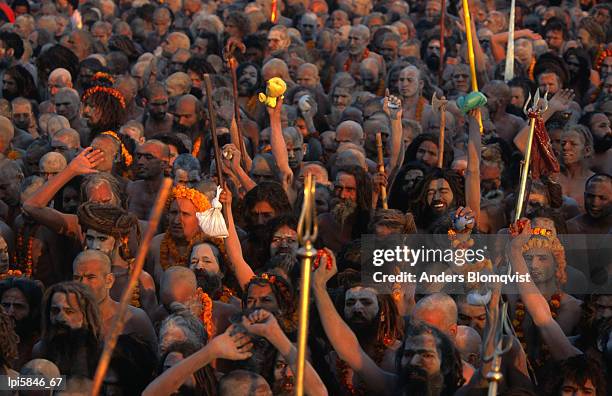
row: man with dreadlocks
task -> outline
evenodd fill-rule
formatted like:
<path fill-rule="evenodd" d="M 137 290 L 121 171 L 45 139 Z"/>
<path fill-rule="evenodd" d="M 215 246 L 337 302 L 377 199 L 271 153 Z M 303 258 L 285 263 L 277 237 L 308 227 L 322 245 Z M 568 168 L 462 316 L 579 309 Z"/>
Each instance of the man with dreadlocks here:
<path fill-rule="evenodd" d="M 87 121 L 90 131 L 90 140 L 98 135 L 106 131 L 112 131 L 116 133 L 126 121 L 127 115 L 125 99 L 121 93 L 114 88 L 97 85 L 86 90 L 82 97 L 82 115 Z"/>
<path fill-rule="evenodd" d="M 377 293 L 373 288 L 364 286 L 359 283 L 353 283 L 345 286 L 345 292 L 340 297 L 339 311 L 342 315 L 344 320 L 355 334 L 361 347 L 373 360 L 378 366 L 387 371 L 393 371 L 395 367 L 395 354 L 400 345 L 400 341 L 403 337 L 403 321 L 391 296 Z M 349 392 L 354 389 L 359 389 L 363 387 L 363 383 L 346 362 L 340 359 L 335 351 L 331 351 L 331 360 L 336 371 L 335 375 L 342 387 Z"/>
<path fill-rule="evenodd" d="M 563 331 L 568 336 L 573 335 L 581 315 L 581 301 L 561 290 L 567 279 L 565 249 L 557 237 L 551 230 L 535 227 L 532 231 L 532 236 L 522 246 L 523 257 L 525 261 L 533 283 L 548 303 L 553 317 Z M 511 306 L 514 315 L 513 325 L 516 330 L 517 335 L 525 350 L 530 352 L 529 357 L 536 367 L 540 366 L 549 353 L 547 349 L 543 347 L 539 334 L 532 318 L 526 310 L 525 304 L 521 299 L 511 298 L 516 296 L 510 294 Z M 516 227 L 512 227 L 513 233 L 517 233 Z"/>
<path fill-rule="evenodd" d="M 77 214 L 80 226 L 85 235 L 85 248 L 89 250 L 97 250 L 107 255 L 112 263 L 112 273 L 114 280 L 110 293 L 111 298 L 118 301 L 127 285 L 132 271 L 132 267 L 135 260 L 130 249 L 129 237 L 134 229 L 138 236 L 140 230 L 138 219 L 132 214 L 127 213 L 124 209 L 113 205 L 90 202 L 86 202 L 79 207 Z M 131 305 L 142 308 L 149 313 L 157 306 L 155 283 L 149 273 L 142 271 L 139 276 L 138 287 L 134 289 Z"/>
<path fill-rule="evenodd" d="M 62 375 L 92 378 L 95 371 L 101 350 L 102 334 L 102 327 L 99 309 L 94 297 L 85 285 L 75 282 L 61 282 L 48 288 L 43 299 L 42 310 L 42 330 L 41 339 L 33 348 L 33 358 L 43 358 L 54 362 L 58 367 Z"/>
<path fill-rule="evenodd" d="M 150 246 L 145 267 L 148 272 L 153 274 L 155 280 L 158 285 L 163 271 L 172 266 L 188 267 L 192 248 L 203 235 L 196 213 L 204 212 L 211 207 L 209 200 L 204 194 L 197 190 L 178 185 L 172 189 L 168 210 L 168 225 L 165 232 L 154 237 Z"/>

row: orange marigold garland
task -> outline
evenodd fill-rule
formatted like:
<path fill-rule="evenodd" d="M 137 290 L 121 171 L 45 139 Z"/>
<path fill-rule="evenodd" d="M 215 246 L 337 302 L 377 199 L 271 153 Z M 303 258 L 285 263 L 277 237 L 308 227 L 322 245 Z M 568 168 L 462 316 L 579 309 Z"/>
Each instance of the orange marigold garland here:
<path fill-rule="evenodd" d="M 535 81 L 534 71 L 536 63 L 536 61 L 535 57 L 532 59 L 528 69 L 528 76 L 530 80 Z"/>
<path fill-rule="evenodd" d="M 524 332 L 523 325 L 524 320 L 526 313 L 526 308 L 524 303 L 518 298 L 516 305 L 515 313 L 515 317 L 512 321 L 512 324 L 515 330 L 517 338 L 518 338 L 524 350 L 527 351 L 527 345 Z M 561 305 L 561 295 L 558 291 L 557 293 L 553 294 L 550 301 L 548 301 L 552 316 L 555 321 L 558 316 L 558 312 Z"/>
<path fill-rule="evenodd" d="M 612 57 L 612 48 L 608 48 L 604 50 L 601 47 L 598 52 L 598 56 L 596 58 L 594 65 L 594 69 L 599 72 L 603 63 L 604 59 L 608 57 Z"/>
<path fill-rule="evenodd" d="M 202 140 L 202 136 L 198 136 L 195 141 L 191 153 L 193 157 L 198 158 L 198 156 L 200 149 Z"/>
<path fill-rule="evenodd" d="M 14 256 L 14 266 L 19 267 L 15 269 L 18 270 L 26 277 L 31 278 L 34 271 L 33 264 L 33 260 L 32 251 L 35 229 L 27 239 L 27 246 L 24 242 L 24 227 L 21 227 L 18 233 L 17 238 L 17 243 L 16 250 Z"/>
<path fill-rule="evenodd" d="M 86 90 L 82 98 L 83 103 L 92 95 L 101 92 L 114 97 L 117 101 L 118 100 L 122 108 L 124 109 L 126 108 L 126 104 L 124 96 L 115 88 L 100 86 L 95 86 Z"/>
<path fill-rule="evenodd" d="M 202 234 L 199 233 L 190 241 L 186 250 L 187 254 L 181 254 L 178 249 L 174 240 L 168 231 L 164 235 L 164 236 L 160 244 L 160 265 L 164 271 L 172 265 L 179 266 L 188 267 L 189 263 L 189 258 L 194 242 L 199 241 Z"/>
<path fill-rule="evenodd" d="M 92 76 L 91 80 L 94 81 L 104 79 L 113 84 L 115 83 L 115 81 L 114 77 L 107 73 L 101 72 L 97 72 Z"/>
<path fill-rule="evenodd" d="M 213 302 L 211 298 L 200 288 L 198 288 L 197 291 L 200 296 L 200 298 L 202 305 L 202 312 L 200 318 L 205 327 L 206 331 L 208 335 L 208 339 L 211 340 L 214 333 L 214 324 L 212 316 Z"/>
<path fill-rule="evenodd" d="M 352 59 L 349 54 L 349 56 L 347 59 L 344 63 L 343 68 L 344 66 L 344 71 L 349 72 L 351 72 L 350 71 L 352 64 Z M 363 53 L 361 59 L 362 60 L 363 60 L 369 57 L 370 52 L 369 49 L 366 48 Z"/>
<path fill-rule="evenodd" d="M 177 185 L 173 187 L 170 200 L 168 202 L 168 207 L 172 200 L 179 199 L 187 199 L 192 202 L 195 207 L 197 212 L 204 212 L 212 207 L 207 197 L 201 192 L 196 189 L 189 188 L 182 185 Z"/>
<path fill-rule="evenodd" d="M 420 97 L 418 102 L 417 105 L 415 113 L 415 121 L 419 122 L 420 123 L 421 121 L 423 110 L 427 102 L 425 98 L 421 97 Z"/>
<path fill-rule="evenodd" d="M 337 356 L 336 361 L 336 369 L 337 373 L 340 377 L 340 382 L 349 395 L 366 395 L 366 390 L 362 388 L 361 383 L 357 386 L 354 385 L 352 379 L 352 372 L 348 364 Z M 372 358 L 376 365 L 379 367 L 383 359 L 386 348 L 395 341 L 391 340 L 390 344 L 386 346 L 386 343 L 378 343 L 376 347 L 375 354 Z M 385 341 L 386 342 L 388 338 L 386 336 Z"/>
<path fill-rule="evenodd" d="M 120 143 L 121 149 L 121 153 L 125 163 L 125 165 L 129 167 L 133 162 L 133 157 L 129 152 L 126 147 L 123 143 L 118 135 L 113 131 L 106 131 L 101 133 L 101 135 L 105 135 L 110 136 L 114 138 Z"/>

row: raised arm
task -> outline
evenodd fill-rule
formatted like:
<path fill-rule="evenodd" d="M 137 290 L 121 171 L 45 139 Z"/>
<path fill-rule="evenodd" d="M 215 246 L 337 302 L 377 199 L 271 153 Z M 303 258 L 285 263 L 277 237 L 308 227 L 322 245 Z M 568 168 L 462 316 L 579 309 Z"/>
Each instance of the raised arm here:
<path fill-rule="evenodd" d="M 225 240 L 226 251 L 231 262 L 230 266 L 234 273 L 240 285 L 243 289 L 253 277 L 254 273 L 250 266 L 246 262 L 243 257 L 239 238 L 236 229 L 231 208 L 232 196 L 228 188 L 224 188 L 222 193 L 220 195 L 220 202 L 225 206 L 229 208 L 227 211 L 227 220 L 228 236 Z"/>
<path fill-rule="evenodd" d="M 575 96 L 573 90 L 569 89 L 561 89 L 549 100 L 548 108 L 542 115 L 544 122 L 548 121 L 552 117 L 554 113 L 561 111 L 566 111 L 569 107 Z M 515 137 L 513 141 L 517 148 L 524 154 L 527 144 L 530 128 L 530 122 L 528 122 Z"/>
<path fill-rule="evenodd" d="M 466 206 L 472 208 L 476 224 L 478 224 L 480 213 L 480 203 L 481 199 L 480 182 L 481 141 L 481 137 L 475 111 L 471 111 L 468 118 L 469 132 L 469 137 L 467 149 L 467 168 L 465 174 L 465 182 Z"/>
<path fill-rule="evenodd" d="M 79 175 L 83 175 L 98 172 L 95 168 L 103 159 L 103 153 L 99 150 L 95 150 L 91 147 L 87 147 L 76 157 L 71 161 L 65 169 L 49 180 L 39 188 L 37 192 L 24 202 L 23 207 L 24 211 L 36 221 L 63 235 L 69 235 L 73 237 L 77 237 L 78 224 L 75 216 L 64 214 L 47 206 L 53 198 L 70 180 Z"/>
<path fill-rule="evenodd" d="M 518 282 L 518 287 L 521 298 L 534 323 L 538 328 L 543 340 L 548 346 L 552 356 L 556 360 L 562 360 L 575 355 L 583 353 L 572 345 L 557 322 L 553 318 L 548 303 L 537 287 L 531 280 L 527 266 L 523 256 L 522 248 L 529 240 L 531 236 L 531 225 L 529 220 L 523 219 L 526 222 L 521 234 L 515 238 L 510 243 L 509 256 L 512 267 L 519 275 L 527 275 L 525 282 Z"/>
<path fill-rule="evenodd" d="M 390 119 L 391 125 L 390 155 L 386 169 L 385 169 L 387 177 L 391 176 L 401 166 L 400 159 L 400 155 L 404 153 L 403 141 L 402 114 L 402 100 L 389 94 L 388 88 L 385 93 L 385 96 L 383 104 L 383 109 Z"/>
<path fill-rule="evenodd" d="M 277 104 L 275 108 L 266 107 L 270 118 L 271 138 L 270 136 L 272 153 L 276 163 L 282 176 L 283 186 L 288 193 L 293 180 L 293 173 L 289 165 L 286 144 L 282 133 L 281 116 L 281 111 L 283 102 L 282 98 L 278 98 Z"/>
<path fill-rule="evenodd" d="M 506 54 L 506 47 L 508 40 L 508 33 L 509 32 L 505 31 L 492 35 L 490 41 L 492 54 L 496 63 L 504 59 Z M 539 40 L 543 38 L 538 34 L 529 29 L 522 29 L 515 32 L 514 36 L 515 40 L 521 38 L 529 38 L 533 40 Z"/>
<path fill-rule="evenodd" d="M 228 144 L 223 147 L 223 152 L 230 151 L 232 156 L 231 160 L 229 160 L 224 157 L 223 162 L 225 167 L 229 169 L 240 183 L 242 188 L 245 193 L 249 191 L 256 186 L 256 184 L 241 166 L 241 154 L 239 149 L 233 144 Z"/>
<path fill-rule="evenodd" d="M 213 338 L 206 346 L 165 371 L 151 383 L 147 387 L 141 395 L 148 396 L 163 396 L 174 394 L 189 377 L 198 370 L 208 365 L 214 360 L 219 358 L 231 360 L 243 360 L 249 358 L 252 354 L 250 351 L 252 347 L 249 337 L 243 333 L 236 332 L 233 324 L 224 333 Z"/>
<path fill-rule="evenodd" d="M 297 349 L 287 337 L 280 327 L 275 317 L 267 311 L 260 309 L 243 318 L 243 323 L 249 333 L 266 338 L 279 352 L 290 366 L 295 376 L 297 372 Z M 306 361 L 304 377 L 304 390 L 307 395 L 312 396 L 326 396 L 328 392 L 323 382 L 317 373 L 308 361 Z"/>
<path fill-rule="evenodd" d="M 324 255 L 319 266 L 315 271 L 313 278 L 313 292 L 320 319 L 326 334 L 338 356 L 348 364 L 364 381 L 375 394 L 386 395 L 393 394 L 397 380 L 397 376 L 391 373 L 386 372 L 380 368 L 376 364 L 365 352 L 361 347 L 356 336 L 339 315 L 326 289 L 327 282 L 337 271 L 335 260 L 332 252 L 326 249 L 332 258 L 331 269 L 327 269 L 327 259 Z"/>

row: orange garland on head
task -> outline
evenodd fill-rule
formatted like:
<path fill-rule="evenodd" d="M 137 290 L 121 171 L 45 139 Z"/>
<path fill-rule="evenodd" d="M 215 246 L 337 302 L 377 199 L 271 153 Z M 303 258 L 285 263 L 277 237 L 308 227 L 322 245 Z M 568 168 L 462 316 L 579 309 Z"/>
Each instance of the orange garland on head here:
<path fill-rule="evenodd" d="M 189 255 L 194 244 L 200 241 L 203 234 L 199 231 L 189 242 L 186 255 L 181 255 L 176 246 L 176 244 L 169 232 L 167 230 L 160 244 L 160 265 L 164 270 L 171 266 L 170 261 L 170 256 L 172 256 L 173 265 L 188 266 Z M 178 199 L 188 199 L 195 207 L 197 212 L 204 212 L 212 207 L 206 196 L 198 190 L 189 188 L 181 185 L 173 186 L 170 197 L 167 202 L 166 207 L 168 209 L 172 201 Z"/>
<path fill-rule="evenodd" d="M 110 136 L 114 138 L 120 143 L 122 156 L 124 159 L 125 165 L 129 167 L 133 162 L 133 157 L 129 152 L 117 134 L 113 131 L 108 131 L 102 132 L 101 135 L 105 135 Z"/>
<path fill-rule="evenodd" d="M 91 80 L 94 81 L 96 81 L 100 79 L 104 79 L 108 80 L 111 84 L 115 84 L 115 80 L 110 74 L 102 72 L 97 72 L 92 76 Z"/>
<path fill-rule="evenodd" d="M 99 92 L 102 92 L 112 96 L 119 101 L 120 105 L 124 110 L 126 108 L 126 104 L 124 96 L 115 88 L 100 86 L 95 86 L 87 89 L 83 95 L 82 100 L 84 102 L 92 95 Z"/>

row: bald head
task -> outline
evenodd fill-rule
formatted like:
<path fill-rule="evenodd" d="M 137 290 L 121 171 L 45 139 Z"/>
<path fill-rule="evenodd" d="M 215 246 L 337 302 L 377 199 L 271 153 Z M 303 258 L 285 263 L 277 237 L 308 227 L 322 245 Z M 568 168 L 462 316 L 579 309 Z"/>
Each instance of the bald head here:
<path fill-rule="evenodd" d="M 0 116 L 0 153 L 5 155 L 8 150 L 11 142 L 14 137 L 14 127 L 11 121 L 7 118 L 3 116 Z"/>
<path fill-rule="evenodd" d="M 418 320 L 428 324 L 436 328 L 444 333 L 452 339 L 455 338 L 457 331 L 458 311 L 456 303 L 451 297 L 444 293 L 436 293 L 427 296 L 418 301 L 413 312 L 413 317 Z"/>
<path fill-rule="evenodd" d="M 166 87 L 169 97 L 175 97 L 180 95 L 184 95 L 190 92 L 192 83 L 190 77 L 186 73 L 182 72 L 176 72 L 169 76 L 166 81 Z"/>
<path fill-rule="evenodd" d="M 80 137 L 79 133 L 75 130 L 71 128 L 65 128 L 58 131 L 53 137 L 51 145 L 54 148 L 53 142 L 60 142 L 64 144 L 67 148 L 72 149 L 76 149 L 80 147 Z"/>
<path fill-rule="evenodd" d="M 272 392 L 269 385 L 263 377 L 255 372 L 244 370 L 235 370 L 222 377 L 219 383 L 219 396 L 248 396 L 257 394 L 263 396 L 272 396 Z"/>
<path fill-rule="evenodd" d="M 169 306 L 171 302 L 187 303 L 195 294 L 197 287 L 196 277 L 193 271 L 186 267 L 172 266 L 164 272 L 161 280 L 160 293 L 160 300 L 165 306 Z"/>
<path fill-rule="evenodd" d="M 274 77 L 278 77 L 286 81 L 290 80 L 289 76 L 289 72 L 287 64 L 281 59 L 274 58 L 265 63 L 262 69 L 262 75 L 265 81 L 267 81 Z"/>
<path fill-rule="evenodd" d="M 151 139 L 142 144 L 141 146 L 144 150 L 150 147 L 154 147 L 161 154 L 162 158 L 167 159 L 170 155 L 170 151 L 168 147 L 168 145 L 161 141 L 156 139 Z"/>
<path fill-rule="evenodd" d="M 66 158 L 61 154 L 54 151 L 44 154 L 39 161 L 39 168 L 44 177 L 48 178 L 49 176 L 54 175 L 60 172 L 66 168 L 67 164 Z"/>
<path fill-rule="evenodd" d="M 318 69 L 314 64 L 309 63 L 305 63 L 300 65 L 297 71 L 296 82 L 302 86 L 313 90 L 316 89 L 320 81 Z"/>
<path fill-rule="evenodd" d="M 69 120 L 65 117 L 60 115 L 55 114 L 48 118 L 46 125 L 46 131 L 48 135 L 52 137 L 59 131 L 65 129 L 70 128 L 70 124 Z"/>
<path fill-rule="evenodd" d="M 363 146 L 364 140 L 364 134 L 362 126 L 355 121 L 347 120 L 340 123 L 336 129 L 336 138 L 337 142 L 342 143 L 350 142 L 359 146 Z"/>
<path fill-rule="evenodd" d="M 52 362 L 48 360 L 44 359 L 33 359 L 25 364 L 21 369 L 20 372 L 21 375 L 31 375 L 42 376 L 46 378 L 52 378 L 60 376 L 60 372 L 57 366 Z"/>
<path fill-rule="evenodd" d="M 77 255 L 73 262 L 73 272 L 76 272 L 76 268 L 81 264 L 85 263 L 96 262 L 100 264 L 103 268 L 103 272 L 107 274 L 111 272 L 111 268 L 112 264 L 110 259 L 107 254 L 97 250 L 88 249 L 83 251 Z"/>
<path fill-rule="evenodd" d="M 455 340 L 455 346 L 459 351 L 463 360 L 464 360 L 478 368 L 479 365 L 482 340 L 481 337 L 476 330 L 469 326 L 459 325 L 457 328 L 457 332 Z"/>
<path fill-rule="evenodd" d="M 64 88 L 73 88 L 71 73 L 67 69 L 61 68 L 57 68 L 51 72 L 48 78 L 48 87 L 51 97 L 55 96 L 59 89 Z"/>

